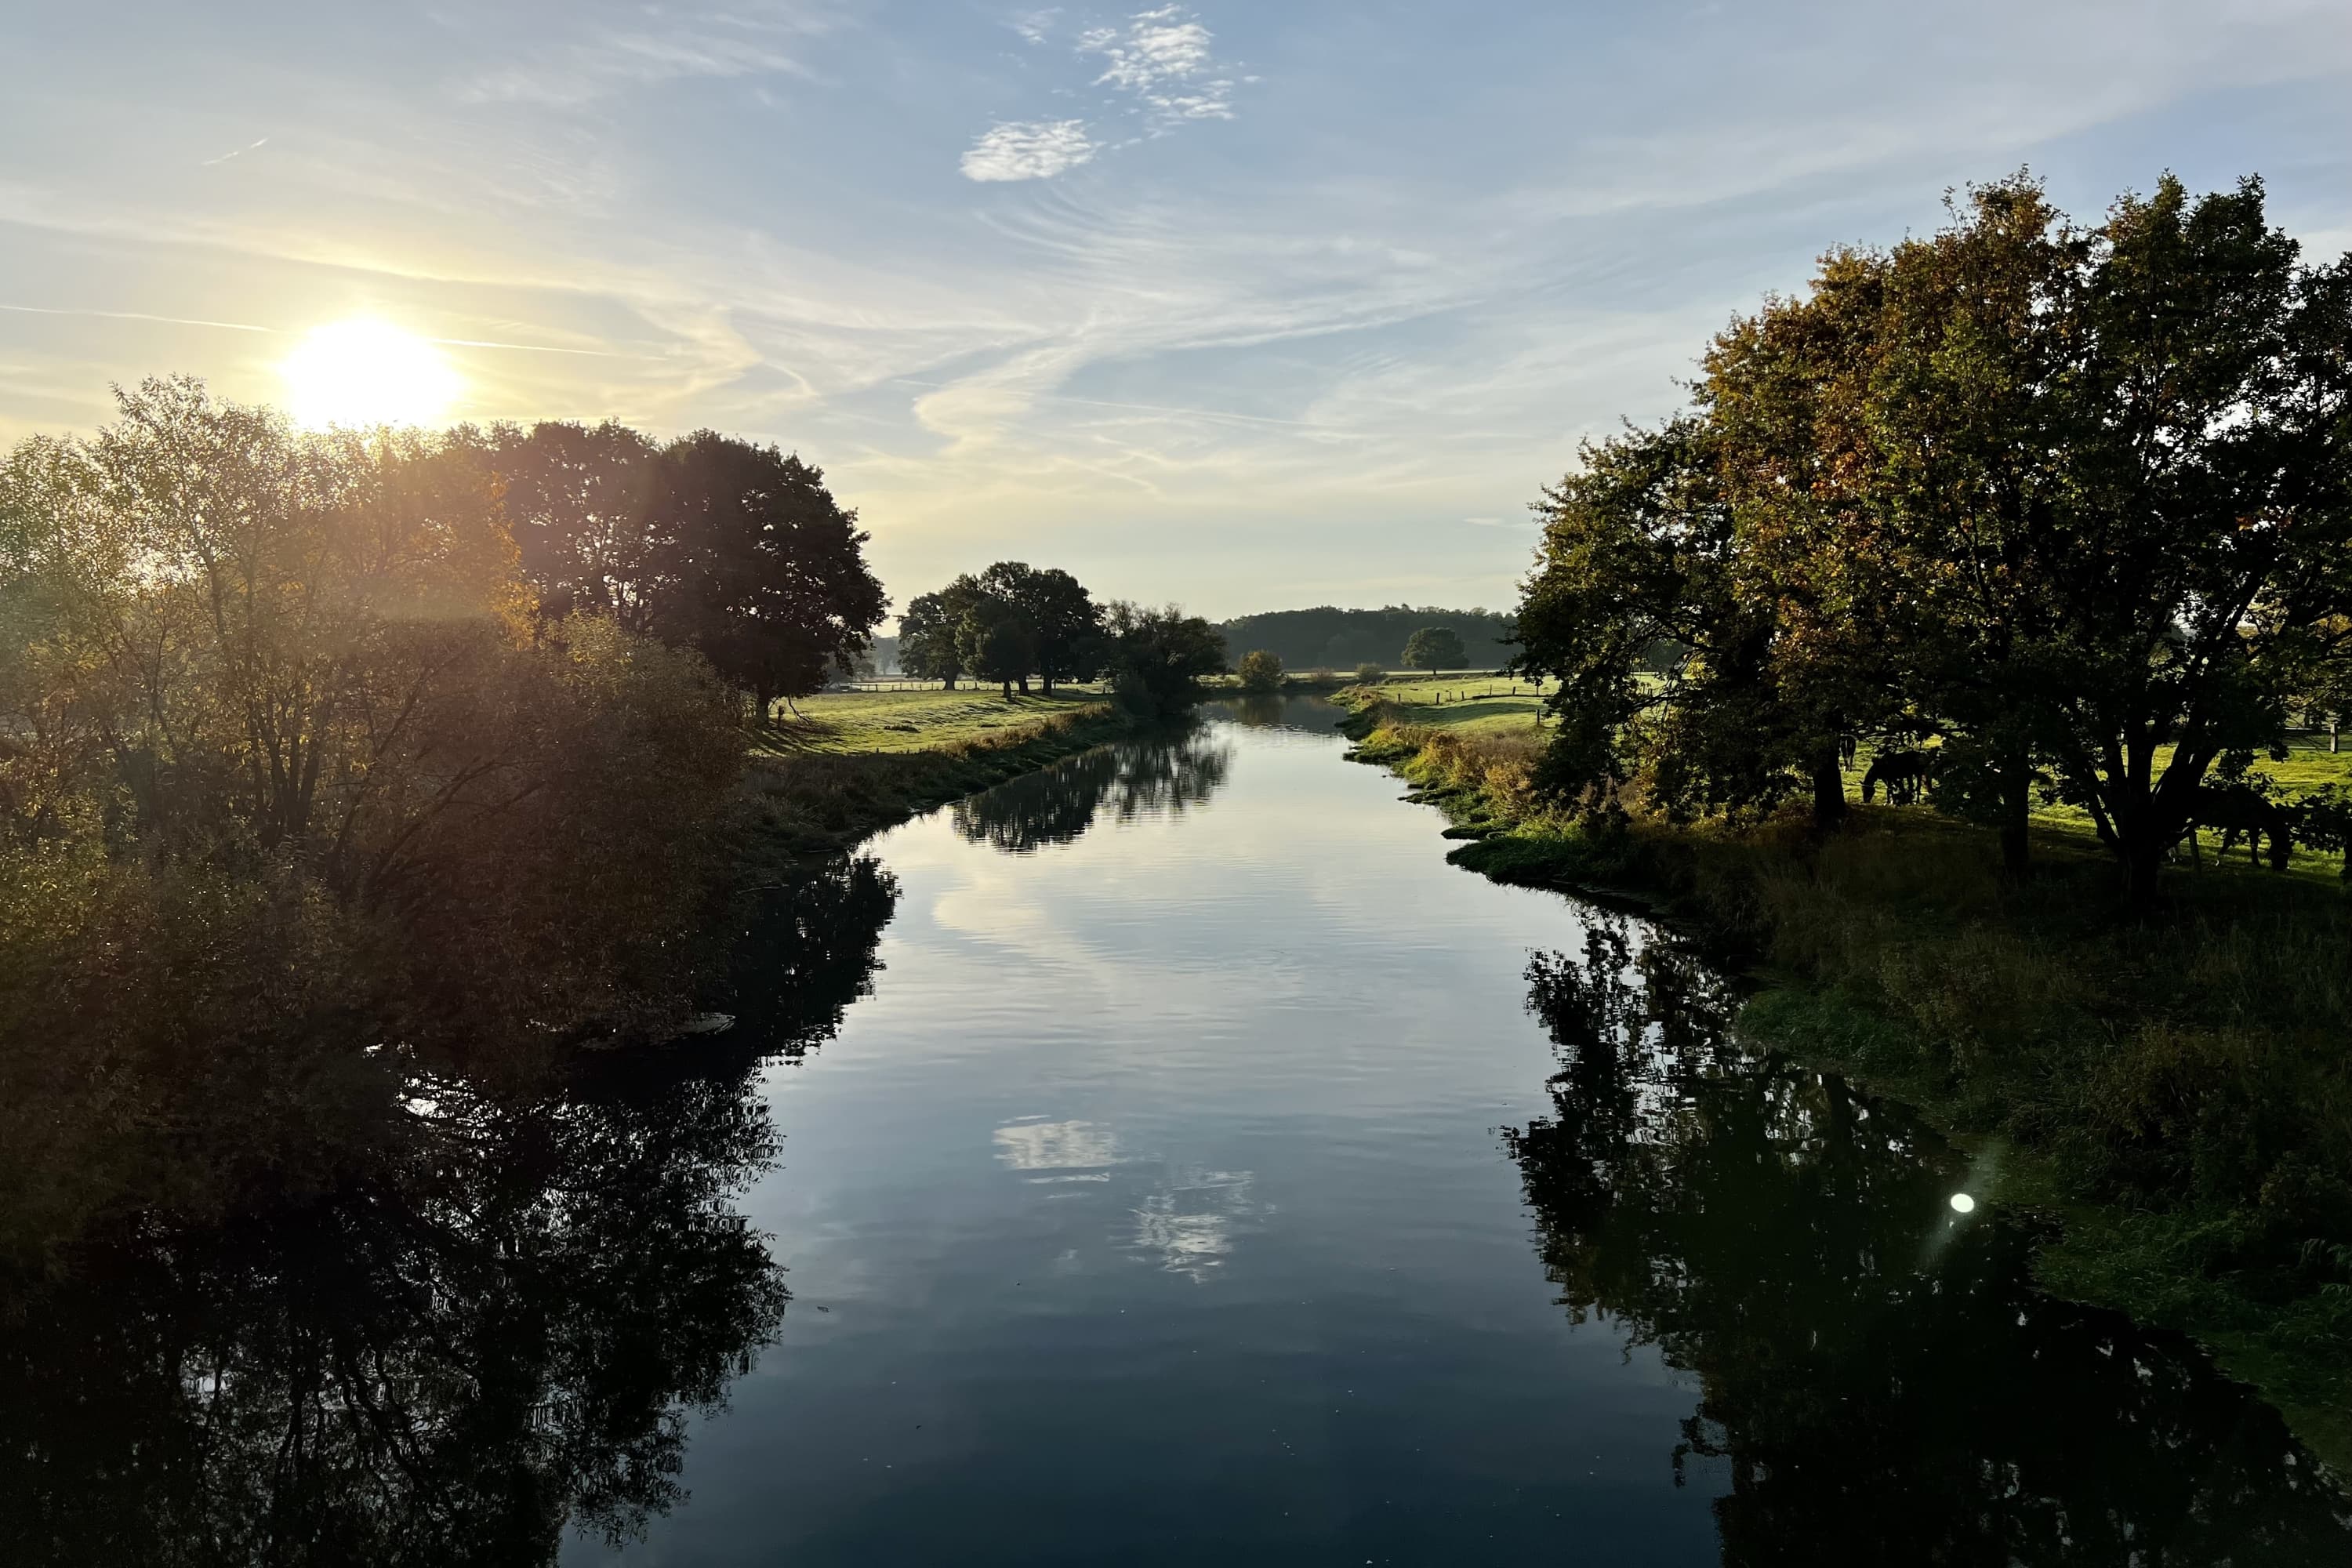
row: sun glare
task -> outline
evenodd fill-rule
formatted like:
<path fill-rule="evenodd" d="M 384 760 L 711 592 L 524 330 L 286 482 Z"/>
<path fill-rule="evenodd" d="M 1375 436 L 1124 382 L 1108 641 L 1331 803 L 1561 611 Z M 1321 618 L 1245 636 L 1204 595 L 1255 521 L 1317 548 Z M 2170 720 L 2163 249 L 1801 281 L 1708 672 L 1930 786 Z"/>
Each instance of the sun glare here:
<path fill-rule="evenodd" d="M 293 416 L 307 426 L 429 425 L 443 420 L 463 384 L 457 372 L 430 342 L 388 322 L 360 318 L 316 327 L 280 366 Z"/>

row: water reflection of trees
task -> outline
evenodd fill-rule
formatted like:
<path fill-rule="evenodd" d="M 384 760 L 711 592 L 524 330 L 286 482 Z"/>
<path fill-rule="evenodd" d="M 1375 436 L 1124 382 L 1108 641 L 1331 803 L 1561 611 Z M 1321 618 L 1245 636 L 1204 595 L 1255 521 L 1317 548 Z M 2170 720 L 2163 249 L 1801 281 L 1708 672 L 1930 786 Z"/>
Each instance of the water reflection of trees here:
<path fill-rule="evenodd" d="M 0 1510 L 13 1563 L 523 1564 L 552 1561 L 568 1523 L 622 1539 L 677 1501 L 686 1432 L 693 1413 L 717 1405 L 777 1328 L 787 1300 L 781 1270 L 737 1208 L 742 1191 L 774 1162 L 779 1142 L 752 1073 L 761 1051 L 796 1053 L 830 1035 L 866 982 L 896 889 L 871 862 L 845 861 L 769 901 L 737 973 L 737 1001 L 762 1033 L 758 1051 L 673 1046 L 667 1068 L 641 1058 L 532 1084 L 487 1085 L 417 1072 L 331 1182 L 245 1194 L 224 1219 L 122 1212 L 0 1277 Z M 304 1103 L 300 1091 L 280 1113 L 351 1118 L 351 1108 Z M 140 1159 L 198 1158 L 194 1152 L 144 1149 Z"/>
<path fill-rule="evenodd" d="M 1225 783 L 1233 758 L 1231 747 L 1212 740 L 1206 731 L 1197 730 L 1141 737 L 1098 747 L 1033 774 L 1016 779 L 955 804 L 954 826 L 965 838 L 1013 853 L 1028 853 L 1045 845 L 1074 841 L 1102 816 L 1122 824 L 1141 816 L 1180 811 L 1205 801 Z"/>
<path fill-rule="evenodd" d="M 796 1058 L 837 1033 L 849 1005 L 871 991 L 881 933 L 894 912 L 899 890 L 895 879 L 872 857 L 842 857 L 810 868 L 782 886 L 761 890 L 746 899 L 724 984 L 712 991 L 712 1005 L 735 1016 L 736 1026 L 725 1038 L 730 1051 Z"/>
<path fill-rule="evenodd" d="M 1552 1116 L 1505 1135 L 1521 1167 L 1546 1268 L 1573 1318 L 1604 1314 L 1699 1380 L 1700 1400 L 1672 1458 L 1679 1477 L 1694 1457 L 1724 1461 L 1731 1490 L 1716 1506 L 1727 1564 L 2338 1563 L 2352 1559 L 2352 1508 L 2295 1447 L 2275 1415 L 2178 1340 L 2140 1332 L 2123 1318 L 2045 1299 L 2027 1285 L 2023 1237 L 2008 1224 L 1951 1217 L 1955 1160 L 1895 1108 L 1870 1104 L 1839 1080 L 1740 1050 L 1730 1037 L 1731 996 L 1686 954 L 1657 943 L 1634 952 L 1622 926 L 1600 927 L 1581 957 L 1542 955 L 1530 966 L 1530 1005 L 1560 1047 Z"/>

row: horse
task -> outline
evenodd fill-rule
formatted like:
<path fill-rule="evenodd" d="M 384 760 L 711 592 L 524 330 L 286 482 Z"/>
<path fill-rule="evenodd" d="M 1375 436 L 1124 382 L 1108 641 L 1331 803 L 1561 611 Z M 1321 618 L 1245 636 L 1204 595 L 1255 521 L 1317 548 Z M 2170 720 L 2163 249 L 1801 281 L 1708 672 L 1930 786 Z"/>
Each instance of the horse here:
<path fill-rule="evenodd" d="M 2292 810 L 2243 784 L 2200 784 L 2192 802 L 2190 818 L 2185 831 L 2194 861 L 2201 866 L 2201 853 L 2197 836 L 2200 827 L 2221 828 L 2222 840 L 2217 863 L 2224 863 L 2242 832 L 2247 839 L 2249 866 L 2260 864 L 2263 837 L 2269 837 L 2269 863 L 2274 871 L 2285 871 L 2291 857 L 2295 819 Z"/>
<path fill-rule="evenodd" d="M 1884 752 L 1875 756 L 1864 775 L 1862 785 L 1863 800 L 1870 804 L 1879 784 L 1885 784 L 1889 805 L 1916 805 L 1934 780 L 1935 760 L 1931 753 L 1921 751 Z"/>

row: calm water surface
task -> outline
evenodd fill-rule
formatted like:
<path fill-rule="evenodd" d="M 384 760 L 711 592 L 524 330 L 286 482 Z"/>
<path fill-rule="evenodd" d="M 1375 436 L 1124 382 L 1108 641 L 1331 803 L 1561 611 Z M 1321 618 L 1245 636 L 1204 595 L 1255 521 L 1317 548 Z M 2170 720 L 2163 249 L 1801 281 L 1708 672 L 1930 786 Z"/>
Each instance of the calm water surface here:
<path fill-rule="evenodd" d="M 737 1202 L 783 1268 L 792 1300 L 751 1369 L 684 1433 L 683 1500 L 623 1553 L 641 1563 L 2272 1563 L 2352 1561 L 2343 1504 L 2269 1413 L 2179 1343 L 2027 1290 L 2016 1237 L 1993 1210 L 1954 1215 L 1969 1166 L 1897 1111 L 1728 1041 L 1729 996 L 1705 967 L 1625 921 L 1551 895 L 1497 887 L 1444 864 L 1431 812 L 1402 805 L 1391 775 L 1343 762 L 1329 707 L 1300 701 L 1228 712 L 1182 741 L 1114 747 L 885 835 L 827 895 L 887 913 L 866 994 L 839 1013 L 774 1001 L 757 941 L 737 977 L 745 1032 L 783 1050 L 757 1079 L 782 1155 Z M 567 1563 L 607 1562 L 607 1545 L 574 1536 Z"/>
<path fill-rule="evenodd" d="M 65 1270 L 0 1290 L 0 1562 L 164 1564 L 2285 1564 L 2352 1563 L 2347 1504 L 2269 1412 L 2181 1342 L 2028 1290 L 2020 1235 L 1994 1204 L 1958 1216 L 1948 1200 L 1990 1180 L 1899 1112 L 1732 1040 L 1733 998 L 1703 963 L 1622 918 L 1449 868 L 1433 819 L 1384 772 L 1346 763 L 1326 705 L 1271 703 L 1170 738 L 1109 747 L 906 826 L 749 910 L 721 1004 L 737 1028 L 614 1058 L 558 1088 L 416 1079 L 374 1135 L 325 1129 L 329 1147 L 374 1151 L 354 1168 L 257 1173 L 280 1201 L 205 1225 L 131 1222 Z"/>

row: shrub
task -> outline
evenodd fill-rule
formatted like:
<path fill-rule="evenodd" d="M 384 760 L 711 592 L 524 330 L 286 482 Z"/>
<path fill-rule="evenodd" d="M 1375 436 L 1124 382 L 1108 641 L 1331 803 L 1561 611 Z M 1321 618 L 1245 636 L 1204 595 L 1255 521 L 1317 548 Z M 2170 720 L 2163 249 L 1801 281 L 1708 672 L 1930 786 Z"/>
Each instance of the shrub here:
<path fill-rule="evenodd" d="M 1237 668 L 1242 689 L 1255 692 L 1268 692 L 1279 689 L 1283 679 L 1284 670 L 1280 658 L 1270 650 L 1259 649 L 1245 654 Z"/>
<path fill-rule="evenodd" d="M 1361 684 L 1378 684 L 1385 679 L 1387 669 L 1377 662 L 1365 662 L 1358 666 L 1355 672 L 1355 679 Z"/>

